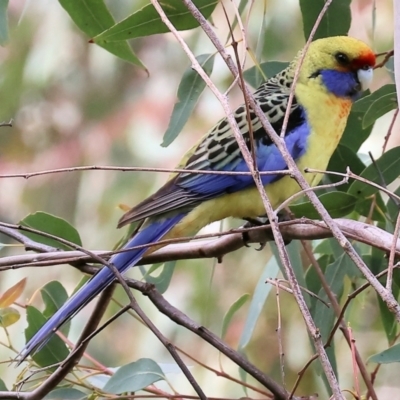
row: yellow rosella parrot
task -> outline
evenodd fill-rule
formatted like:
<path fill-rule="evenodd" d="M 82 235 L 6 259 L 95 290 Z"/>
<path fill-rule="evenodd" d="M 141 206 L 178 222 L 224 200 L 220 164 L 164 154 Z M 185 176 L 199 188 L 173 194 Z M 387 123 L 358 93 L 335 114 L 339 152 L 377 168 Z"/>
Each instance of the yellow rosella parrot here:
<path fill-rule="evenodd" d="M 301 172 L 307 167 L 319 170 L 325 169 L 342 136 L 352 104 L 367 87 L 372 78 L 375 55 L 365 43 L 351 37 L 329 37 L 312 42 L 305 56 L 295 88 L 285 139 L 287 148 Z M 188 172 L 175 174 L 159 190 L 126 213 L 119 222 L 120 227 L 135 221 L 145 221 L 139 230 L 123 248 L 154 243 L 163 238 L 173 238 L 194 235 L 204 226 L 227 217 L 254 218 L 266 213 L 258 191 L 251 175 L 226 175 L 196 174 Z M 184 158 L 179 166 L 190 170 L 238 171 L 247 172 L 248 168 L 226 118 L 218 122 Z M 54 332 L 115 280 L 111 269 L 104 267 L 84 285 L 45 323 L 27 344 L 20 354 L 20 361 L 43 346 Z M 253 96 L 279 135 L 288 102 L 294 74 L 300 58 L 300 53 L 292 63 L 284 70 L 261 85 Z M 250 112 L 258 171 L 269 171 L 284 170 L 287 166 L 279 151 L 263 128 L 258 118 Z M 278 175 L 263 175 L 262 180 L 270 202 L 274 208 L 300 190 L 297 182 L 288 176 Z M 139 261 L 149 249 L 141 248 L 114 255 L 110 260 L 122 274 Z M 234 115 L 242 134 L 249 146 L 250 139 L 246 109 L 243 105 L 237 108 Z M 318 174 L 306 173 L 304 178 L 314 187 L 322 177 Z"/>

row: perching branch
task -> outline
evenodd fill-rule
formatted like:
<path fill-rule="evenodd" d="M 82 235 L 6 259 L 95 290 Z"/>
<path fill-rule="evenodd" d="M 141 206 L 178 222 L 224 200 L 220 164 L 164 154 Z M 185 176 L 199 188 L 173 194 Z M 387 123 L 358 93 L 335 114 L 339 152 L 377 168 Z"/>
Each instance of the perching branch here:
<path fill-rule="evenodd" d="M 181 238 L 177 240 L 162 241 L 168 245 L 143 258 L 137 265 L 144 265 L 177 260 L 207 258 L 214 258 L 221 259 L 224 255 L 237 250 L 245 246 L 242 234 L 246 232 L 248 243 L 261 243 L 267 241 L 272 241 L 270 226 L 261 227 L 243 228 L 213 234 L 199 235 L 194 238 Z M 44 267 L 68 263 L 74 265 L 81 265 L 82 263 L 97 262 L 93 257 L 80 251 L 61 251 L 31 240 L 22 234 L 16 235 L 11 234 L 18 228 L 6 228 L 0 225 L 0 232 L 13 237 L 30 249 L 34 249 L 41 253 L 19 255 L 0 258 L 0 271 L 5 270 L 40 266 Z M 336 223 L 348 239 L 363 243 L 389 253 L 393 243 L 393 235 L 375 226 L 352 220 L 344 219 L 335 219 Z M 323 222 L 303 219 L 279 223 L 279 228 L 285 241 L 300 239 L 307 240 L 314 240 L 332 237 L 332 233 Z M 114 252 L 94 250 L 89 252 L 107 260 Z M 400 241 L 398 238 L 396 248 L 396 255 L 400 257 Z M 193 240 L 189 243 L 176 243 L 188 240 Z"/>

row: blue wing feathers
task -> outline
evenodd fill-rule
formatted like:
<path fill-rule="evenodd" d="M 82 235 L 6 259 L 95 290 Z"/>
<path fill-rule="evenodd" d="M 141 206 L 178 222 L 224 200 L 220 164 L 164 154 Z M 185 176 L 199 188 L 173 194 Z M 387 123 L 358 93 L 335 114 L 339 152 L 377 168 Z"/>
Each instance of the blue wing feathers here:
<path fill-rule="evenodd" d="M 158 241 L 169 231 L 194 207 L 203 201 L 217 197 L 227 193 L 233 193 L 248 188 L 254 184 L 252 176 L 248 175 L 217 175 L 184 173 L 178 175 L 152 196 L 145 200 L 121 218 L 119 226 L 135 221 L 155 216 L 124 246 L 125 250 L 131 247 L 154 243 Z M 48 340 L 52 333 L 73 316 L 109 285 L 114 281 L 115 277 L 110 268 L 103 268 L 93 277 L 54 314 L 27 344 L 20 355 L 20 362 L 24 360 L 29 354 L 41 348 Z M 255 140 L 256 150 L 256 160 L 259 171 L 266 171 L 285 170 L 287 166 L 280 152 L 272 142 L 263 138 Z M 295 160 L 299 159 L 306 151 L 310 129 L 304 111 L 302 117 L 294 127 L 288 131 L 285 137 L 285 142 L 289 152 Z M 210 160 L 202 169 L 225 171 L 248 172 L 248 168 L 238 148 L 232 149 L 232 153 L 226 153 L 225 161 L 217 159 L 218 153 L 214 157 L 215 163 Z M 110 260 L 122 274 L 137 263 L 149 248 L 140 248 L 114 255 Z M 266 185 L 280 179 L 282 175 L 262 175 L 262 183 Z M 167 213 L 176 212 L 173 216 Z"/>
<path fill-rule="evenodd" d="M 208 194 L 212 198 L 223 194 L 236 192 L 244 189 L 254 184 L 252 176 L 248 175 L 224 175 L 198 174 L 192 176 L 179 182 L 179 186 L 185 189 L 195 193 L 200 197 Z M 259 171 L 268 171 L 283 170 L 287 168 L 286 163 L 277 147 L 273 144 L 264 144 L 259 140 L 256 149 L 256 160 Z M 305 122 L 296 128 L 285 136 L 285 142 L 289 152 L 296 161 L 299 158 L 305 153 L 307 146 L 307 142 L 310 132 L 309 123 Z M 239 162 L 235 162 L 233 166 L 230 162 L 220 169 L 220 171 L 249 172 L 249 170 L 245 161 L 242 157 Z M 262 175 L 262 181 L 264 185 L 271 183 L 282 177 L 282 175 Z"/>
<path fill-rule="evenodd" d="M 77 313 L 92 300 L 102 291 L 114 281 L 115 277 L 112 271 L 108 267 L 104 267 L 84 285 L 46 322 L 26 345 L 20 354 L 19 362 L 22 362 L 30 353 L 40 350 L 48 341 L 52 333 Z M 181 220 L 185 214 L 179 214 L 167 219 L 156 221 L 147 226 L 128 242 L 124 247 L 126 249 L 136 246 L 157 242 Z M 139 261 L 148 248 L 142 248 L 116 254 L 110 260 L 118 270 L 122 274 Z"/>

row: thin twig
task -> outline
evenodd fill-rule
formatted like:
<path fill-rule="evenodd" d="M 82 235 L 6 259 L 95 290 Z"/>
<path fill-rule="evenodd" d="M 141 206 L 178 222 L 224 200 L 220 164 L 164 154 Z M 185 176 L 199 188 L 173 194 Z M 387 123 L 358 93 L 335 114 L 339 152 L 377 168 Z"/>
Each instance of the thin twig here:
<path fill-rule="evenodd" d="M 391 121 L 386 135 L 385 134 L 384 142 L 382 150 L 382 154 L 385 152 L 390 138 L 393 131 L 393 129 L 394 125 L 399 113 L 399 107 L 397 107 L 394 113 Z"/>
<path fill-rule="evenodd" d="M 392 50 L 382 53 L 380 53 L 375 56 L 378 56 L 385 55 L 384 59 L 379 63 L 375 65 L 374 69 L 381 68 L 383 67 L 394 54 L 394 50 Z"/>
<path fill-rule="evenodd" d="M 275 287 L 276 289 L 276 301 L 277 305 L 278 325 L 276 331 L 277 336 L 279 353 L 280 363 L 281 380 L 284 387 L 286 389 L 285 379 L 284 356 L 285 356 L 283 347 L 282 328 L 281 312 L 280 303 L 280 288 L 279 281 L 277 278 Z"/>
<path fill-rule="evenodd" d="M 73 172 L 84 171 L 109 171 L 132 172 L 139 172 L 184 173 L 211 175 L 226 175 L 239 176 L 243 175 L 252 176 L 251 172 L 227 171 L 204 170 L 173 168 L 130 167 L 106 166 L 99 166 L 93 165 L 91 166 L 81 166 L 60 168 L 33 172 L 28 172 L 9 174 L 0 174 L 0 179 L 13 178 L 21 178 L 28 179 L 33 177 L 53 174 Z M 259 173 L 262 175 L 290 175 L 290 171 L 286 170 L 278 170 L 276 171 L 263 171 Z"/>

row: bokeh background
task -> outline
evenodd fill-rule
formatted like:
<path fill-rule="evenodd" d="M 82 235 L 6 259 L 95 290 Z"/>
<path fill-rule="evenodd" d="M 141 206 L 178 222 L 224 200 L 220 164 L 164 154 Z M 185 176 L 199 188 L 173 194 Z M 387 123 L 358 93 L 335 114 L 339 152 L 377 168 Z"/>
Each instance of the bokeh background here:
<path fill-rule="evenodd" d="M 12 0 L 9 6 L 9 43 L 0 49 L 0 121 L 14 120 L 12 128 L 0 128 L 0 171 L 1 175 L 87 165 L 105 165 L 173 168 L 183 153 L 223 115 L 222 109 L 210 91 L 206 90 L 183 132 L 169 148 L 160 147 L 176 97 L 177 86 L 189 62 L 172 35 L 168 34 L 134 40 L 131 45 L 149 70 L 149 76 L 144 70 L 120 60 L 88 41 L 57 2 L 50 0 Z M 2 222 L 16 223 L 30 213 L 41 210 L 64 218 L 78 229 L 85 247 L 92 249 L 111 249 L 124 233 L 115 229 L 122 212 L 118 204 L 134 205 L 159 187 L 168 177 L 162 173 L 103 171 L 85 171 L 54 174 L 29 178 L 0 178 L 0 218 Z M 208 260 L 179 262 L 166 298 L 192 318 L 219 334 L 223 316 L 233 302 L 244 293 L 251 293 L 270 255 L 269 251 L 257 252 L 250 248 L 225 256 L 221 264 Z M 161 363 L 171 363 L 168 354 L 153 336 L 129 315 L 125 315 L 94 339 L 88 352 L 106 366 L 117 366 L 148 356 Z M 265 43 L 260 60 L 290 60 L 304 43 L 300 10 L 297 0 L 271 0 L 267 2 Z M 392 49 L 393 21 L 391 0 L 353 0 L 352 5 L 353 20 L 350 34 L 367 42 L 378 52 Z M 295 303 L 288 294 L 281 293 L 286 380 L 290 388 L 298 372 L 311 355 L 306 332 Z M 276 331 L 278 317 L 275 296 L 270 296 L 247 352 L 249 359 L 267 373 L 280 380 L 279 352 Z M 237 367 L 193 335 L 176 326 L 161 315 L 139 295 L 138 300 L 167 337 L 204 363 L 238 377 Z M 28 301 L 38 288 L 50 280 L 60 280 L 70 293 L 82 276 L 71 267 L 66 266 L 1 272 L 0 293 L 26 275 L 28 282 L 21 303 Z M 377 334 L 380 324 L 373 294 L 367 293 L 358 299 L 357 315 L 354 319 L 358 343 L 364 354 L 372 354 L 386 347 L 384 335 Z M 188 360 L 196 377 L 211 396 L 239 397 L 244 395 L 240 386 L 221 378 Z M 342 387 L 352 387 L 351 354 L 343 340 L 338 339 Z M 399 369 L 392 364 L 390 368 L 384 367 L 378 376 L 380 393 L 400 393 L 396 379 Z M 265 2 L 256 1 L 248 28 L 248 45 L 255 51 Z M 215 51 L 202 32 L 195 30 L 183 34 L 196 55 Z M 117 20 L 148 2 L 120 0 L 107 2 Z M 217 56 L 212 77 L 221 90 L 228 88 L 233 79 L 223 63 Z M 236 316 L 228 332 L 227 342 L 235 348 L 242 331 L 246 310 L 246 305 Z M 380 151 L 390 118 L 381 119 L 365 150 Z M 325 393 L 320 378 L 311 370 L 304 380 L 302 391 Z M 23 331 L 26 323 L 23 318 L 9 329 L 15 348 L 20 349 L 24 342 Z M 217 33 L 225 40 L 228 32 L 223 11 L 219 8 L 213 19 Z M 73 321 L 71 339 L 76 339 L 90 312 L 90 305 Z M 19 370 L 0 364 L 0 374 L 10 390 Z M 193 393 L 182 375 L 177 374 L 170 378 L 180 393 Z M 380 69 L 376 75 L 372 90 L 391 80 L 386 72 Z M 23 253 L 23 248 L 6 246 L 1 249 L 1 256 Z M 240 90 L 231 90 L 231 102 L 235 106 L 242 102 Z M 15 356 L 15 352 L 0 346 L 1 361 Z M 116 296 L 121 303 L 128 300 L 120 290 Z M 40 307 L 40 296 L 35 296 L 32 303 Z M 132 271 L 131 276 L 140 278 L 139 272 Z M 252 65 L 251 57 L 247 56 L 247 67 Z M 107 315 L 118 309 L 114 304 Z M 12 243 L 2 235 L 1 242 Z M 5 342 L 4 335 L 0 331 L 0 341 Z M 395 134 L 390 145 L 396 145 Z"/>

